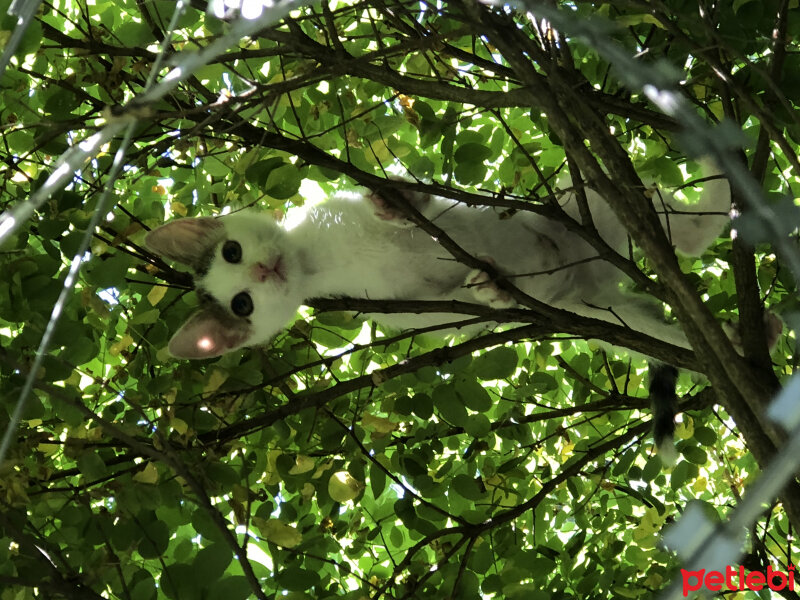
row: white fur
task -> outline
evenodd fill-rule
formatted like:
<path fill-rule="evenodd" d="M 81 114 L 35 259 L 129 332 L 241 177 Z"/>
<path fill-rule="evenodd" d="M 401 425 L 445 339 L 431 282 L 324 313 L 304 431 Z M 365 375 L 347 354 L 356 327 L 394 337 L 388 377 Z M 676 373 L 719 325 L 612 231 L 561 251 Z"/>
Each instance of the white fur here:
<path fill-rule="evenodd" d="M 224 238 L 238 241 L 242 248 L 242 263 L 230 264 L 221 257 L 221 241 L 216 237 L 208 242 L 217 246 L 208 273 L 197 282 L 225 308 L 235 295 L 246 290 L 252 297 L 254 309 L 238 337 L 207 352 L 185 352 L 185 336 L 193 336 L 188 345 L 198 345 L 196 332 L 178 331 L 170 347 L 173 354 L 194 358 L 214 356 L 239 346 L 265 343 L 287 325 L 305 299 L 344 296 L 374 299 L 461 300 L 499 306 L 507 305 L 507 298 L 482 277 L 457 261 L 426 233 L 387 213 L 366 190 L 336 194 L 327 201 L 308 210 L 305 218 L 288 232 L 268 215 L 250 211 L 223 217 Z M 664 323 L 653 303 L 622 291 L 623 275 L 609 262 L 591 259 L 597 252 L 587 243 L 561 225 L 533 213 L 521 211 L 503 220 L 492 210 L 471 208 L 436 197 L 427 202 L 417 197 L 412 199 L 423 213 L 471 255 L 490 259 L 514 284 L 537 300 L 581 314 L 623 324 L 676 344 L 688 346 L 680 327 Z M 720 234 L 728 220 L 730 197 L 727 181 L 721 179 L 706 183 L 701 203 L 693 206 L 676 206 L 674 199 L 655 196 L 656 209 L 662 210 L 662 199 L 679 210 L 714 212 L 718 215 L 672 215 L 663 218 L 675 246 L 684 253 L 698 254 Z M 627 233 L 597 193 L 586 190 L 595 226 L 612 247 L 625 256 L 628 246 Z M 435 314 L 409 315 L 373 315 L 377 321 L 398 329 L 453 322 L 464 316 Z M 280 256 L 286 281 L 272 277 L 263 282 L 252 276 L 254 263 L 272 264 Z M 561 198 L 568 214 L 579 219 L 576 197 L 571 191 Z M 215 318 L 209 315 L 204 321 L 198 317 L 194 329 Z M 183 227 L 190 236 L 204 228 Z"/>

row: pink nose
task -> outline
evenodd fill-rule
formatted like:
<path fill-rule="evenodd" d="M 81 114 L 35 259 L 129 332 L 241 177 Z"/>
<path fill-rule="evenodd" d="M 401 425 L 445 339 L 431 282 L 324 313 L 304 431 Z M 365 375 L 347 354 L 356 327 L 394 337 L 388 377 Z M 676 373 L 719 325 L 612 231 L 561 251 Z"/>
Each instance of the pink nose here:
<path fill-rule="evenodd" d="M 264 282 L 269 277 L 272 272 L 268 267 L 261 263 L 257 263 L 251 268 L 251 273 L 254 280 L 258 282 Z"/>

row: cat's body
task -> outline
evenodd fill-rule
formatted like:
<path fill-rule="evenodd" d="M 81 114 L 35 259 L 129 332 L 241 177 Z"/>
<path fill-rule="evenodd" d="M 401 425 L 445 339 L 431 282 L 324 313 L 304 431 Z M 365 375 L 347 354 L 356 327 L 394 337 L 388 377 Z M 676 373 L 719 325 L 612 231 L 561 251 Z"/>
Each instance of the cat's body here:
<path fill-rule="evenodd" d="M 343 192 L 307 210 L 306 218 L 289 231 L 265 214 L 245 211 L 220 218 L 178 219 L 148 234 L 146 244 L 162 255 L 189 264 L 198 272 L 196 283 L 208 305 L 196 313 L 170 341 L 170 353 L 181 358 L 209 358 L 242 346 L 266 343 L 290 321 L 303 301 L 316 297 L 357 297 L 373 299 L 460 300 L 503 307 L 513 305 L 505 294 L 479 273 L 458 262 L 435 240 L 391 210 L 375 194 L 365 191 Z M 494 210 L 472 208 L 440 198 L 409 193 L 408 198 L 419 211 L 471 255 L 491 261 L 514 285 L 539 301 L 581 314 L 625 325 L 672 343 L 688 346 L 680 327 L 665 323 L 652 302 L 622 290 L 623 274 L 609 262 L 597 258 L 597 250 L 560 224 L 534 213 L 521 211 L 503 220 Z M 696 214 L 670 214 L 668 229 L 676 249 L 687 254 L 698 254 L 718 236 L 727 222 L 731 196 L 725 179 L 706 181 L 700 203 L 684 207 L 662 196 L 671 207 Z M 586 190 L 594 225 L 609 245 L 625 256 L 629 248 L 625 230 L 596 192 Z M 462 320 L 464 316 L 429 313 L 372 315 L 380 323 L 401 329 L 422 327 Z M 572 192 L 564 194 L 560 202 L 568 214 L 579 220 L 578 204 Z"/>
<path fill-rule="evenodd" d="M 146 244 L 161 255 L 193 266 L 202 305 L 170 340 L 169 353 L 180 358 L 210 358 L 241 347 L 266 343 L 290 322 L 300 305 L 310 298 L 327 297 L 421 300 L 459 300 L 499 307 L 514 306 L 511 296 L 489 279 L 486 273 L 472 270 L 458 261 L 433 238 L 404 218 L 403 213 L 372 191 L 339 192 L 324 203 L 308 208 L 304 219 L 292 230 L 279 225 L 267 214 L 244 211 L 217 219 L 206 217 L 175 220 L 147 234 Z M 598 258 L 597 252 L 590 244 L 558 222 L 525 210 L 503 219 L 492 209 L 475 209 L 445 199 L 406 192 L 403 196 L 423 215 L 471 255 L 491 263 L 519 289 L 539 301 L 562 309 L 624 325 L 679 346 L 689 345 L 679 325 L 666 323 L 658 305 L 625 289 L 623 275 L 612 263 Z M 681 205 L 665 194 L 655 194 L 658 210 L 673 209 L 660 217 L 676 248 L 686 254 L 700 254 L 721 232 L 728 220 L 731 194 L 726 180 L 720 178 L 706 181 L 700 201 L 692 206 Z M 661 458 L 670 464 L 677 458 L 673 444 L 676 369 L 658 363 L 651 371 L 650 391 L 654 409 L 654 436 Z M 594 226 L 609 246 L 622 255 L 628 255 L 628 235 L 597 192 L 585 190 Z M 449 324 L 464 319 L 463 315 L 424 313 L 370 315 L 377 321 L 392 328 L 407 329 Z M 574 191 L 562 195 L 559 202 L 570 216 L 580 222 L 580 212 Z"/>

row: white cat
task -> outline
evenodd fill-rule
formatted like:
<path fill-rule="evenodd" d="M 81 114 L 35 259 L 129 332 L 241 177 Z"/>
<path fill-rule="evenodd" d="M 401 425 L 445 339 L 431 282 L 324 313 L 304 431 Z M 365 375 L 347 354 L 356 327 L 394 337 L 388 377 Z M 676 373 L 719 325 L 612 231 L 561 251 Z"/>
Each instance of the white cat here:
<path fill-rule="evenodd" d="M 290 322 L 302 302 L 315 297 L 357 297 L 373 299 L 459 300 L 503 307 L 514 305 L 509 296 L 481 274 L 454 260 L 433 238 L 410 223 L 373 192 L 364 190 L 340 193 L 307 211 L 304 221 L 289 231 L 267 214 L 247 210 L 220 218 L 200 217 L 175 220 L 149 232 L 145 239 L 146 246 L 163 256 L 192 266 L 202 305 L 170 340 L 169 351 L 176 358 L 207 359 L 241 347 L 266 343 Z M 664 322 L 653 302 L 621 289 L 625 276 L 611 263 L 598 259 L 596 249 L 560 224 L 535 213 L 521 211 L 504 220 L 492 209 L 476 209 L 448 200 L 417 193 L 404 194 L 413 205 L 471 255 L 488 260 L 517 287 L 539 301 L 586 316 L 622 324 L 673 344 L 689 347 L 680 326 Z M 728 221 L 730 191 L 726 179 L 718 178 L 705 182 L 699 203 L 684 206 L 665 193 L 655 194 L 657 207 L 663 214 L 663 202 L 677 211 L 661 218 L 679 252 L 697 255 L 719 236 Z M 585 190 L 595 226 L 610 246 L 625 256 L 629 250 L 627 233 L 597 192 Z M 430 313 L 371 315 L 376 321 L 401 330 L 457 321 L 463 316 Z M 580 220 L 575 192 L 565 192 L 559 201 L 568 214 Z"/>

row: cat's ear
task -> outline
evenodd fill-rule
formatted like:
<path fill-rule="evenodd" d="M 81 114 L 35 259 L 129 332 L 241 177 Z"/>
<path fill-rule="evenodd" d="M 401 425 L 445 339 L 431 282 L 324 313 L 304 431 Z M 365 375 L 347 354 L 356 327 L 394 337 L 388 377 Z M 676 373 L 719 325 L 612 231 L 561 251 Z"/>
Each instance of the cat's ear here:
<path fill-rule="evenodd" d="M 204 359 L 213 358 L 245 345 L 250 335 L 250 331 L 242 321 L 220 318 L 219 312 L 211 309 L 201 309 L 193 314 L 173 336 L 168 345 L 168 351 L 173 357 L 188 359 Z"/>
<path fill-rule="evenodd" d="M 167 223 L 149 232 L 145 237 L 145 245 L 151 250 L 162 256 L 194 267 L 200 258 L 221 239 L 224 233 L 224 227 L 219 219 L 208 217 L 197 217 L 180 219 Z"/>

